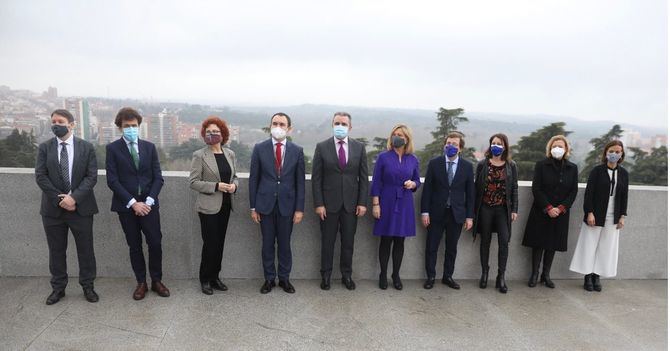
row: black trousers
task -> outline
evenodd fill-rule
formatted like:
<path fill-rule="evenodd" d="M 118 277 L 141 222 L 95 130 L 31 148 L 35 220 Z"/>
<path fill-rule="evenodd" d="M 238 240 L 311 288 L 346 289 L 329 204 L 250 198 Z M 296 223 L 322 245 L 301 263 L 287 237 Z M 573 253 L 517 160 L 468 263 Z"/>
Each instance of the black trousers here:
<path fill-rule="evenodd" d="M 435 266 L 437 259 L 437 253 L 443 234 L 445 234 L 445 255 L 444 262 L 443 277 L 451 277 L 454 271 L 455 261 L 457 253 L 457 245 L 462 229 L 463 223 L 457 223 L 453 215 L 451 208 L 446 208 L 444 215 L 440 218 L 430 218 L 430 224 L 428 227 L 426 245 L 425 267 L 428 278 L 435 278 L 436 274 Z"/>
<path fill-rule="evenodd" d="M 485 204 L 481 204 L 478 220 L 478 229 L 481 234 L 480 251 L 480 258 L 482 269 L 487 270 L 488 268 L 490 245 L 492 238 L 492 233 L 496 232 L 498 236 L 498 270 L 505 273 L 508 254 L 508 250 L 510 234 L 508 224 L 508 215 L 506 206 L 496 206 L 492 207 Z"/>
<path fill-rule="evenodd" d="M 83 287 L 93 287 L 93 283 L 96 277 L 96 262 L 94 252 L 92 229 L 93 225 L 93 216 L 81 216 L 76 213 L 65 211 L 60 217 L 54 217 L 42 216 L 43 225 L 46 235 L 49 252 L 49 268 L 51 275 L 51 283 L 52 289 L 57 291 L 64 290 L 68 282 L 66 252 L 68 244 L 68 231 L 72 231 L 76 246 L 79 268 L 79 284 Z"/>
<path fill-rule="evenodd" d="M 321 275 L 330 277 L 333 267 L 333 260 L 335 244 L 338 231 L 340 232 L 341 243 L 340 258 L 340 271 L 343 277 L 351 277 L 352 271 L 352 261 L 354 246 L 354 238 L 357 226 L 357 217 L 355 213 L 349 213 L 342 207 L 338 212 L 328 212 L 324 221 L 320 221 L 322 237 L 321 248 Z"/>
<path fill-rule="evenodd" d="M 287 216 L 282 216 L 276 202 L 273 211 L 267 215 L 261 214 L 262 252 L 262 260 L 265 279 L 270 281 L 274 280 L 277 275 L 277 270 L 275 264 L 275 251 L 277 252 L 278 260 L 278 274 L 279 280 L 288 280 L 292 266 L 292 255 L 290 243 L 291 234 L 293 226 L 293 215 Z"/>
<path fill-rule="evenodd" d="M 393 262 L 393 270 L 392 277 L 399 277 L 399 273 L 404 253 L 404 245 L 405 237 L 385 236 L 381 236 L 380 240 L 379 255 L 381 275 L 386 278 L 387 274 L 388 261 L 392 250 Z"/>
<path fill-rule="evenodd" d="M 146 265 L 142 245 L 142 235 L 143 233 L 148 247 L 149 263 L 149 271 L 151 279 L 155 281 L 162 280 L 162 249 L 161 242 L 162 236 L 160 224 L 160 216 L 158 207 L 153 207 L 147 216 L 138 216 L 133 212 L 118 212 L 119 218 L 129 249 L 130 261 L 138 283 L 146 282 Z"/>
<path fill-rule="evenodd" d="M 231 206 L 230 197 L 224 196 L 222 206 L 219 212 L 215 214 L 207 214 L 199 213 L 201 228 L 201 234 L 203 242 L 199 275 L 200 282 L 209 282 L 218 278 L 221 270 L 221 264 L 226 234 L 228 224 L 230 216 Z"/>

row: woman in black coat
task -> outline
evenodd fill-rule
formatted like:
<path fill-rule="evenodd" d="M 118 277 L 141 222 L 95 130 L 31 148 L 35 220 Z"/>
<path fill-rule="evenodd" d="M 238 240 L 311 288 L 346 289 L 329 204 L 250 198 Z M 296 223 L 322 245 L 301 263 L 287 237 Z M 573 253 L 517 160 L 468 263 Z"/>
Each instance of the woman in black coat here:
<path fill-rule="evenodd" d="M 508 291 L 505 281 L 505 274 L 508 255 L 508 248 L 511 232 L 511 223 L 516 220 L 518 211 L 518 193 L 517 170 L 516 164 L 512 161 L 507 135 L 498 133 L 490 137 L 489 143 L 490 147 L 485 154 L 485 158 L 477 164 L 475 183 L 476 194 L 475 203 L 475 214 L 473 234 L 476 238 L 477 233 L 481 233 L 480 254 L 482 273 L 479 284 L 480 288 L 484 289 L 487 285 L 489 266 L 488 267 L 490 245 L 493 231 L 498 234 L 498 274 L 496 278 L 496 287 L 502 294 Z"/>
<path fill-rule="evenodd" d="M 623 144 L 620 140 L 614 140 L 605 145 L 601 159 L 603 163 L 593 168 L 589 175 L 584 200 L 584 218 L 575 252 L 569 269 L 579 273 L 585 274 L 584 289 L 588 291 L 601 291 L 600 275 L 607 277 L 614 277 L 617 271 L 619 231 L 623 228 L 627 209 L 628 187 L 628 173 L 621 165 L 625 156 Z"/>
<path fill-rule="evenodd" d="M 546 147 L 546 154 L 547 158 L 536 163 L 532 187 L 534 200 L 528 219 L 522 244 L 533 249 L 532 254 L 532 271 L 528 284 L 529 288 L 537 285 L 540 261 L 543 261 L 543 271 L 540 279 L 548 288 L 554 288 L 555 284 L 550 280 L 550 271 L 555 251 L 567 251 L 567 242 L 569 227 L 569 212 L 577 193 L 578 170 L 575 164 L 567 160 L 570 154 L 570 146 L 565 136 L 557 135 L 550 139 Z"/>

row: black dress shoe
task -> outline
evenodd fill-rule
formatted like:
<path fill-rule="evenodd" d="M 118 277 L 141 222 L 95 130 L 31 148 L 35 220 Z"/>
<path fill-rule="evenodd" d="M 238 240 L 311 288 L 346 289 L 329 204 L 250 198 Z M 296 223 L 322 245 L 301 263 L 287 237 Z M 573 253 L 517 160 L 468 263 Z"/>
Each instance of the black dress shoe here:
<path fill-rule="evenodd" d="M 597 274 L 593 273 L 592 275 L 593 285 L 593 289 L 598 292 L 602 291 L 602 286 L 600 280 L 600 276 Z"/>
<path fill-rule="evenodd" d="M 589 275 L 585 275 L 584 282 L 584 289 L 587 291 L 593 291 L 594 289 L 593 281 L 592 278 L 593 274 L 587 274 Z"/>
<path fill-rule="evenodd" d="M 331 285 L 330 284 L 330 279 L 328 278 L 322 278 L 321 285 L 320 283 L 320 288 L 323 290 L 330 290 Z"/>
<path fill-rule="evenodd" d="M 210 282 L 210 286 L 214 289 L 221 291 L 227 291 L 228 289 L 228 287 L 218 278 Z"/>
<path fill-rule="evenodd" d="M 453 289 L 460 289 L 460 285 L 454 281 L 452 277 L 443 277 L 442 279 L 442 283 L 448 286 Z"/>
<path fill-rule="evenodd" d="M 545 286 L 549 288 L 555 288 L 555 284 L 553 282 L 550 278 L 549 274 L 542 273 L 540 277 L 540 281 L 542 284 L 543 282 Z"/>
<path fill-rule="evenodd" d="M 59 291 L 54 290 L 48 297 L 46 300 L 46 305 L 52 305 L 60 301 L 65 295 L 64 291 L 62 290 L 57 290 Z"/>
<path fill-rule="evenodd" d="M 342 280 L 342 282 L 348 290 L 355 290 L 356 286 L 354 282 L 351 278 L 352 277 L 343 277 Z"/>
<path fill-rule="evenodd" d="M 423 287 L 425 288 L 423 289 L 432 289 L 434 286 L 435 279 L 433 278 L 428 278 L 424 283 Z"/>
<path fill-rule="evenodd" d="M 528 286 L 530 287 L 534 287 L 537 285 L 538 279 L 538 272 L 532 272 L 528 282 Z"/>
<path fill-rule="evenodd" d="M 381 274 L 379 276 L 379 288 L 383 290 L 386 290 L 388 287 L 388 281 L 386 276 Z"/>
<path fill-rule="evenodd" d="M 397 290 L 401 290 L 403 289 L 403 285 L 399 276 L 396 276 L 392 275 L 392 277 L 393 287 Z"/>
<path fill-rule="evenodd" d="M 266 294 L 270 292 L 275 285 L 275 281 L 274 280 L 270 281 L 271 280 L 265 280 L 265 281 L 260 290 L 260 291 L 262 294 Z"/>
<path fill-rule="evenodd" d="M 88 302 L 95 303 L 99 301 L 99 297 L 97 293 L 95 292 L 93 287 L 86 287 L 88 288 L 84 288 L 83 291 L 85 298 Z"/>
<path fill-rule="evenodd" d="M 204 294 L 209 295 L 213 295 L 213 289 L 210 283 L 211 282 L 201 282 L 201 289 Z"/>
<path fill-rule="evenodd" d="M 280 280 L 279 282 L 279 286 L 282 287 L 285 292 L 290 294 L 295 293 L 295 290 L 293 286 L 290 282 L 289 280 Z"/>

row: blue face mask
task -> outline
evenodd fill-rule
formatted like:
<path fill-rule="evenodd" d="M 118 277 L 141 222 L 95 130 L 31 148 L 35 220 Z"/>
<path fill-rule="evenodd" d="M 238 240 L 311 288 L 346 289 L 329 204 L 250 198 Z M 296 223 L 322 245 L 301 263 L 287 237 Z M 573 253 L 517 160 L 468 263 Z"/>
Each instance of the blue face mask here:
<path fill-rule="evenodd" d="M 504 149 L 504 147 L 500 145 L 491 145 L 490 148 L 491 154 L 494 156 L 499 156 L 503 153 Z"/>
<path fill-rule="evenodd" d="M 334 136 L 336 137 L 336 138 L 341 140 L 347 137 L 349 129 L 348 127 L 340 125 L 337 125 L 333 127 Z"/>
<path fill-rule="evenodd" d="M 459 150 L 458 147 L 457 147 L 450 144 L 445 147 L 445 153 L 447 157 L 453 157 L 457 155 Z"/>
<path fill-rule="evenodd" d="M 139 128 L 137 127 L 125 127 L 127 128 L 123 128 L 123 135 L 125 139 L 132 142 L 136 142 L 138 137 Z"/>

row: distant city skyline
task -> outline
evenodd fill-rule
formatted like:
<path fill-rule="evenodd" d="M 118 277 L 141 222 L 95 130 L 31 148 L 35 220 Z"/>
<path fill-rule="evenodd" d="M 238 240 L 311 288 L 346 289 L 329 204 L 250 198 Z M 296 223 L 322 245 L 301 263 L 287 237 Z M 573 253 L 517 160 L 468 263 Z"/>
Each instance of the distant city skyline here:
<path fill-rule="evenodd" d="M 413 2 L 411 7 L 400 1 L 379 3 L 344 1 L 335 5 L 305 1 L 237 3 L 188 2 L 168 1 L 158 3 L 129 1 L 94 3 L 67 0 L 58 2 L 8 0 L 0 3 L 0 84 L 41 92 L 54 85 L 61 96 L 92 96 L 235 106 L 299 105 L 303 103 L 435 110 L 439 107 L 462 107 L 469 111 L 532 115 L 543 114 L 566 116 L 589 121 L 607 120 L 667 128 L 668 109 L 667 70 L 667 5 L 665 1 L 601 0 L 590 1 L 534 2 L 515 0 L 503 2 Z"/>

